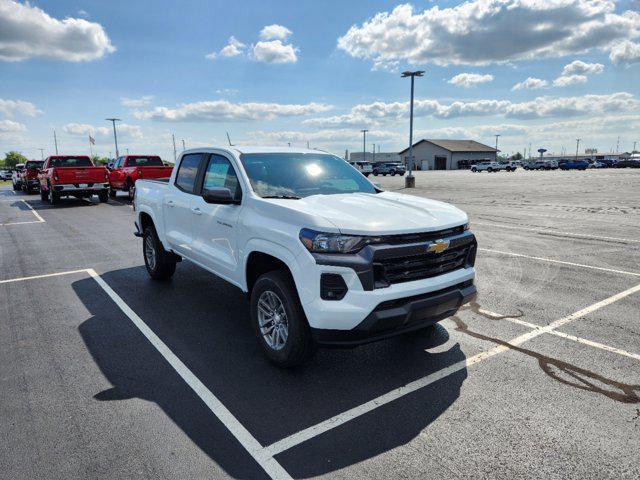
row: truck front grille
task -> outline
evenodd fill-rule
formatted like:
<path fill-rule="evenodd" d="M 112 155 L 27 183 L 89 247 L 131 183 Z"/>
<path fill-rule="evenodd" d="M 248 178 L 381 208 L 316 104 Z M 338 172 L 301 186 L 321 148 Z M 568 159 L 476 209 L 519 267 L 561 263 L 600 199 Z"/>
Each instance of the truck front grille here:
<path fill-rule="evenodd" d="M 460 242 L 452 242 L 450 247 L 442 253 L 427 252 L 426 244 L 422 249 L 422 253 L 414 253 L 409 255 L 405 252 L 398 252 L 397 256 L 388 251 L 383 258 L 374 259 L 374 282 L 375 288 L 383 288 L 393 284 L 435 277 L 465 267 L 472 266 L 475 262 L 476 241 Z"/>

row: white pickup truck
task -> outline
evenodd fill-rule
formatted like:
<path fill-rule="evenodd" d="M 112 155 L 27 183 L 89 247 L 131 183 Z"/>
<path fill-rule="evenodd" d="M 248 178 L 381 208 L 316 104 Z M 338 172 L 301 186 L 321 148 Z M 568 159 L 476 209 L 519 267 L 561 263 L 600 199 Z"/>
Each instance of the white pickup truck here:
<path fill-rule="evenodd" d="M 149 276 L 163 281 L 171 277 L 182 257 L 225 279 L 249 295 L 251 322 L 266 356 L 279 367 L 297 365 L 311 356 L 317 346 L 353 346 L 409 332 L 431 332 L 435 323 L 454 314 L 461 305 L 475 298 L 474 267 L 477 245 L 474 235 L 469 231 L 467 214 L 443 202 L 380 190 L 347 162 L 333 155 L 306 149 L 237 146 L 188 150 L 181 154 L 169 180 L 138 180 L 135 193 L 136 235 L 143 238 L 143 256 Z"/>

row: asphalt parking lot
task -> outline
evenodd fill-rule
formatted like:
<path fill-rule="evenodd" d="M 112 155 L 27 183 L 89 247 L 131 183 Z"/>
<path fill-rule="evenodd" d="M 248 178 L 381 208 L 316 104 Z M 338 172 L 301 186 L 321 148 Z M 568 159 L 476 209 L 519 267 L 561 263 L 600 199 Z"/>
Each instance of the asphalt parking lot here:
<path fill-rule="evenodd" d="M 447 201 L 468 212 L 480 247 L 477 263 L 478 301 L 440 324 L 434 338 L 397 338 L 351 350 L 321 350 L 310 364 L 291 370 L 278 370 L 266 362 L 250 329 L 247 302 L 242 292 L 187 262 L 181 262 L 170 284 L 150 282 L 143 264 L 140 241 L 133 236 L 133 210 L 123 196 L 106 204 L 70 199 L 53 208 L 37 197 L 0 187 L 0 436 L 0 478 L 517 478 L 640 478 L 640 170 L 602 170 L 579 172 L 523 172 L 510 173 L 418 172 L 414 194 Z M 369 177 L 389 189 L 402 190 L 402 177 Z"/>

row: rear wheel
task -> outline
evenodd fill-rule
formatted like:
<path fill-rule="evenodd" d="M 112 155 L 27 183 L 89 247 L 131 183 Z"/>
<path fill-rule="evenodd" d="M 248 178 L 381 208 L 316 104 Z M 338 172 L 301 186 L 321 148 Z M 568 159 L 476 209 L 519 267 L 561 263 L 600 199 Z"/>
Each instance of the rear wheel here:
<path fill-rule="evenodd" d="M 106 188 L 98 193 L 98 196 L 100 203 L 107 203 L 108 201 L 108 191 Z"/>
<path fill-rule="evenodd" d="M 490 173 L 494 170 L 490 167 L 488 167 L 487 170 L 488 173 Z"/>
<path fill-rule="evenodd" d="M 373 170 L 373 172 L 372 172 L 374 176 L 378 176 L 378 172 L 377 170 Z"/>
<path fill-rule="evenodd" d="M 145 228 L 143 235 L 143 253 L 146 269 L 153 280 L 168 280 L 174 274 L 176 267 L 176 258 L 171 252 L 167 252 L 160 241 L 155 230 L 151 225 Z"/>
<path fill-rule="evenodd" d="M 132 202 L 135 194 L 135 186 L 130 180 L 128 183 L 127 194 L 128 192 L 128 199 Z"/>
<path fill-rule="evenodd" d="M 60 198 L 60 194 L 56 192 L 49 185 L 49 190 L 48 188 L 49 194 L 49 202 L 51 205 L 55 205 L 59 203 Z"/>
<path fill-rule="evenodd" d="M 397 173 L 393 170 L 391 170 L 390 173 L 391 176 L 395 176 L 396 174 Z"/>
<path fill-rule="evenodd" d="M 291 367 L 303 363 L 313 355 L 315 347 L 307 320 L 299 300 L 297 292 L 291 276 L 286 271 L 271 271 L 260 276 L 251 292 L 251 302 L 250 307 L 252 325 L 265 354 L 271 362 L 280 367 Z"/>

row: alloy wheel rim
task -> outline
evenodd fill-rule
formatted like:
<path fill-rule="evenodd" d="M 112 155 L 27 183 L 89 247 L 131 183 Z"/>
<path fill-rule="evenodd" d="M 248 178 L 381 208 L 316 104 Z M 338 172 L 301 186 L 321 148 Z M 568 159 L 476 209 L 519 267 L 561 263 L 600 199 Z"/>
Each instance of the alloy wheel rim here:
<path fill-rule="evenodd" d="M 285 346 L 288 336 L 288 322 L 287 315 L 282 302 L 278 295 L 272 291 L 268 290 L 262 293 L 258 300 L 258 319 L 260 331 L 266 344 L 273 350 L 281 350 Z"/>
<path fill-rule="evenodd" d="M 155 269 L 156 263 L 155 247 L 151 236 L 147 236 L 145 240 L 145 249 L 144 247 L 145 258 L 150 269 L 153 270 Z"/>

